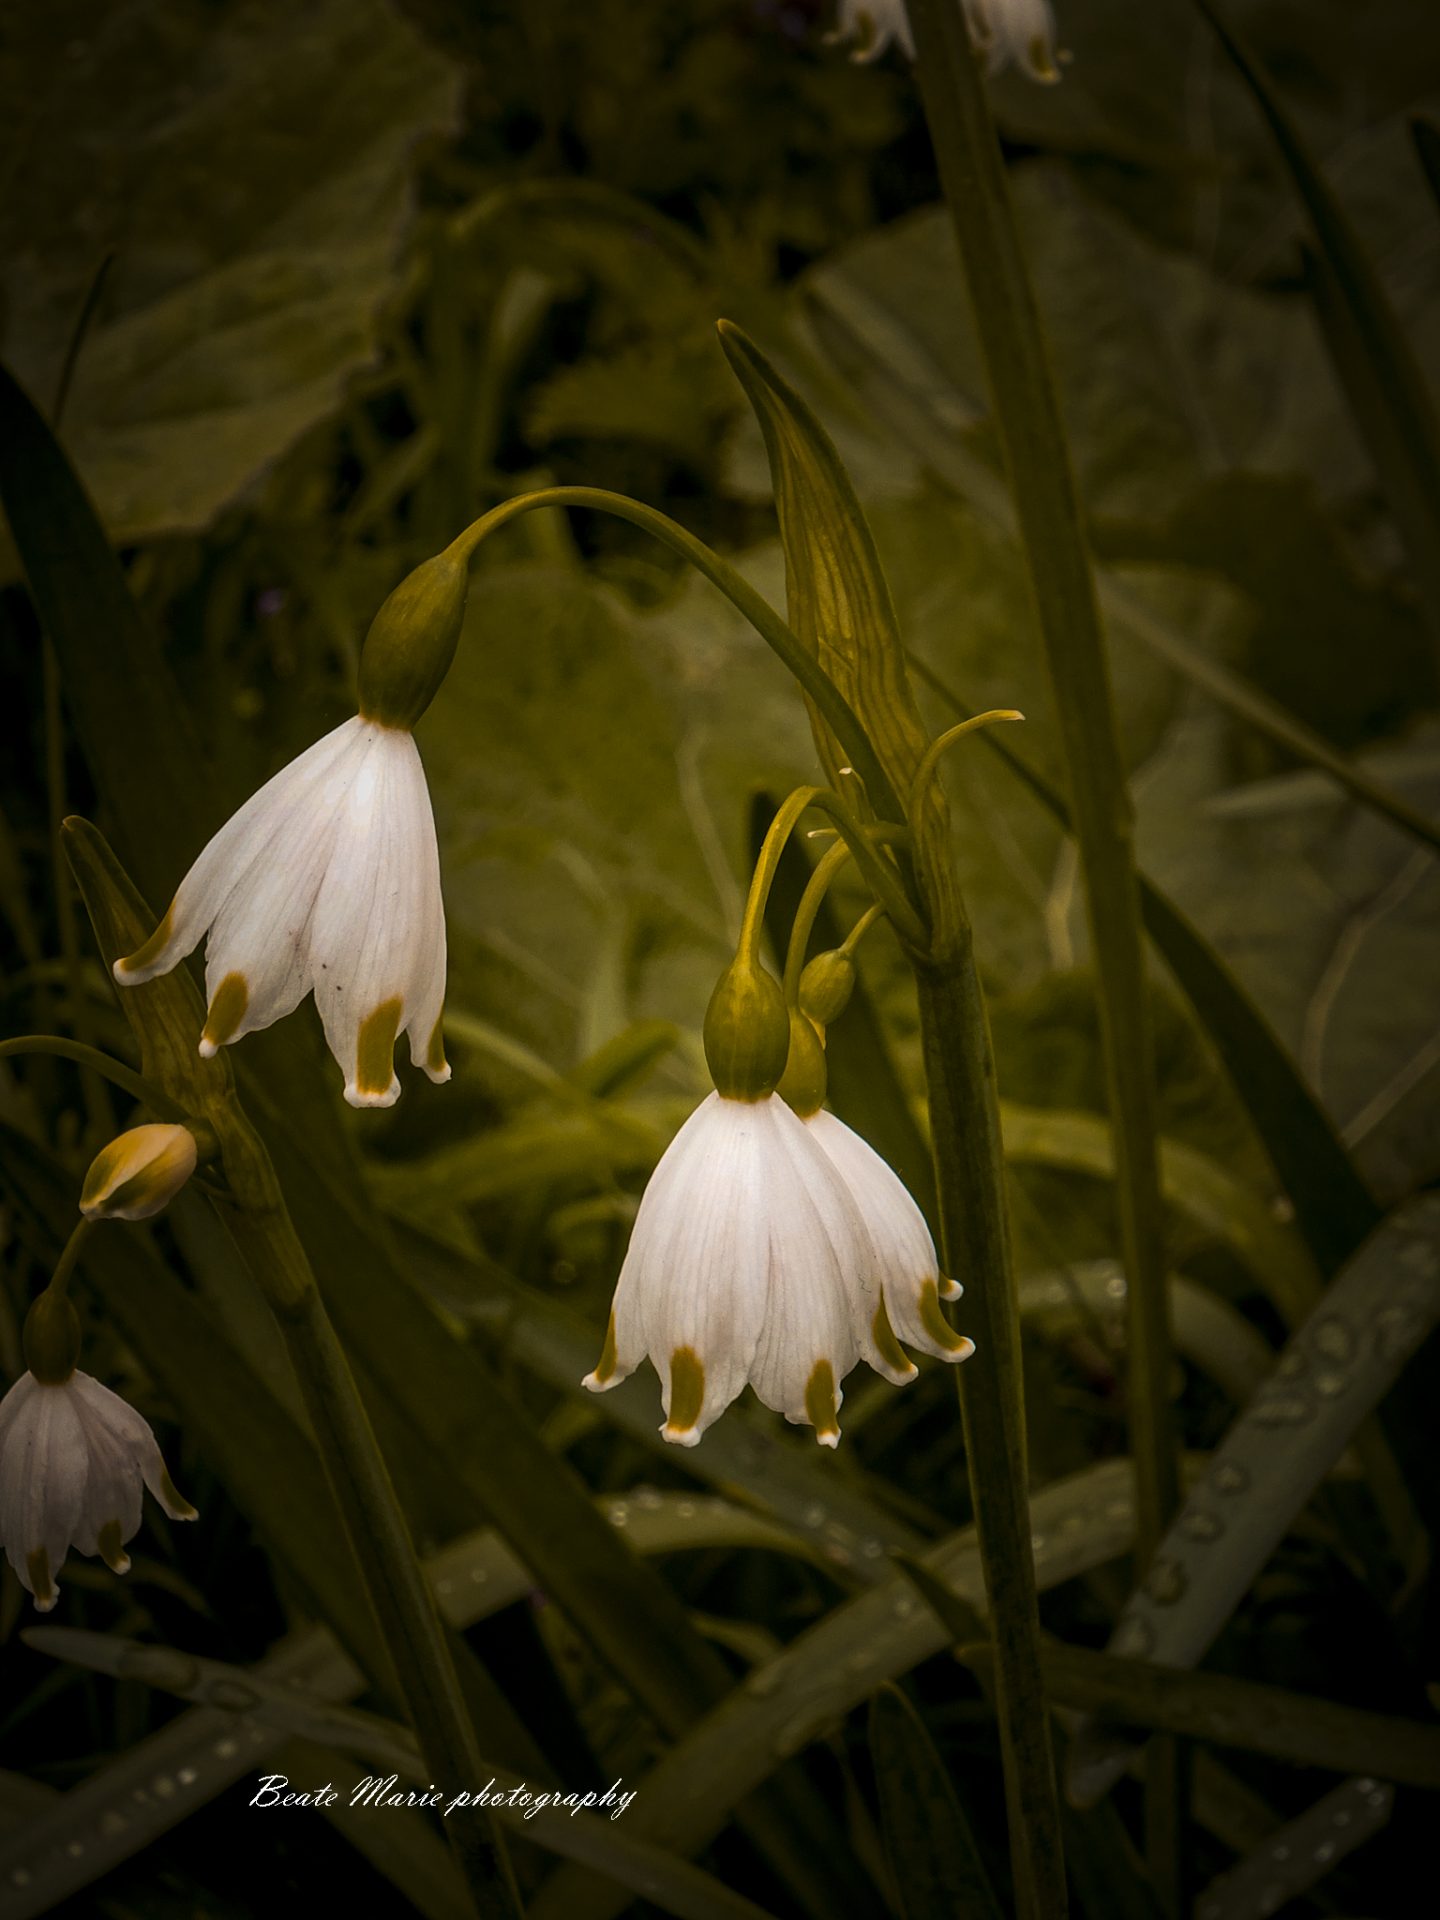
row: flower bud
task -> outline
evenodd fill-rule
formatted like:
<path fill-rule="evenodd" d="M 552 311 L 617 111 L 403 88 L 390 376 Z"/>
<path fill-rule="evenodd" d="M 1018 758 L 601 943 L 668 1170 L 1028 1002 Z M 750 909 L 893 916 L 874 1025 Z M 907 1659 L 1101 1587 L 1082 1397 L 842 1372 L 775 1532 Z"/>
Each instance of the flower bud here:
<path fill-rule="evenodd" d="M 786 1068 L 776 1090 L 800 1118 L 807 1119 L 823 1107 L 827 1091 L 828 1079 L 823 1043 L 813 1021 L 796 1007 L 790 1010 L 790 1042 Z"/>
<path fill-rule="evenodd" d="M 450 668 L 462 629 L 468 582 L 468 564 L 446 551 L 420 565 L 391 592 L 375 616 L 364 644 L 359 671 L 359 707 L 362 718 L 387 727 L 410 730 L 425 712 Z"/>
<path fill-rule="evenodd" d="M 195 1134 L 181 1125 L 154 1123 L 130 1129 L 105 1146 L 92 1162 L 82 1189 L 80 1209 L 85 1218 L 134 1221 L 150 1217 L 161 1211 L 188 1180 L 198 1162 Z"/>
<path fill-rule="evenodd" d="M 81 1342 L 79 1321 L 74 1309 L 62 1292 L 47 1288 L 29 1309 L 23 1328 L 23 1349 L 28 1370 L 41 1385 L 61 1385 L 70 1379 L 77 1367 Z"/>
<path fill-rule="evenodd" d="M 788 1013 L 780 983 L 760 965 L 738 956 L 718 980 L 706 1012 L 703 1034 L 706 1057 L 717 1090 L 723 1098 L 756 1101 L 771 1095 L 785 1070 L 790 1044 Z"/>
<path fill-rule="evenodd" d="M 804 968 L 799 985 L 798 998 L 801 1009 L 822 1029 L 839 1017 L 849 1002 L 856 979 L 855 963 L 848 953 L 838 948 L 818 953 Z"/>

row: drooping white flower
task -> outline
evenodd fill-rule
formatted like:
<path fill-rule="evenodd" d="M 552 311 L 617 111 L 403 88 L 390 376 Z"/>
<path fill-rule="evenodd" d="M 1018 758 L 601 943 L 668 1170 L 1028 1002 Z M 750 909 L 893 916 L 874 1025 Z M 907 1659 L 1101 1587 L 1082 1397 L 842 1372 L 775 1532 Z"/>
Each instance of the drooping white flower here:
<path fill-rule="evenodd" d="M 946 1361 L 960 1362 L 974 1352 L 974 1343 L 954 1331 L 940 1311 L 939 1301 L 957 1299 L 963 1291 L 956 1281 L 941 1275 L 935 1245 L 922 1213 L 899 1177 L 873 1148 L 835 1115 L 822 1108 L 806 1116 L 802 1122 L 830 1159 L 863 1216 L 875 1250 L 888 1323 L 900 1342 Z"/>
<path fill-rule="evenodd" d="M 99 1151 L 87 1172 L 80 1199 L 80 1211 L 86 1218 L 136 1221 L 157 1215 L 186 1183 L 198 1163 L 195 1135 L 186 1127 L 174 1124 L 150 1123 L 127 1130 Z"/>
<path fill-rule="evenodd" d="M 1034 81 L 1049 85 L 1060 79 L 1055 46 L 1055 20 L 1050 0 L 962 0 L 973 39 L 986 52 L 989 71 L 994 74 L 1013 64 Z"/>
<path fill-rule="evenodd" d="M 841 1381 L 860 1357 L 898 1384 L 915 1372 L 889 1335 L 879 1281 L 880 1262 L 861 1213 L 823 1149 L 779 1095 L 737 1100 L 714 1092 L 687 1119 L 662 1158 L 643 1196 L 619 1280 L 603 1354 L 584 1385 L 599 1391 L 620 1383 L 648 1354 L 661 1378 L 666 1440 L 692 1446 L 749 1382 L 764 1403 L 796 1424 L 811 1423 L 821 1444 L 837 1445 Z"/>
<path fill-rule="evenodd" d="M 409 728 L 357 715 L 332 731 L 274 776 L 214 836 L 186 875 L 158 929 L 138 952 L 114 964 L 121 985 L 137 985 L 169 971 L 207 935 L 206 972 L 208 1014 L 198 1048 L 202 1057 L 285 1016 L 313 990 L 330 1048 L 345 1074 L 345 1097 L 354 1107 L 389 1106 L 400 1094 L 391 1056 L 397 1033 L 407 1033 L 412 1061 L 438 1083 L 449 1079 L 441 1027 L 446 975 L 446 936 L 434 820 L 423 768 Z"/>
<path fill-rule="evenodd" d="M 830 38 L 833 42 L 855 42 L 851 57 L 856 61 L 866 63 L 879 59 L 892 43 L 897 44 L 909 59 L 914 59 L 914 45 L 903 0 L 838 0 L 836 24 Z"/>
<path fill-rule="evenodd" d="M 197 1512 L 174 1488 L 149 1424 L 121 1398 L 84 1372 L 76 1371 L 59 1384 L 46 1384 L 27 1371 L 0 1401 L 0 1540 L 12 1567 L 42 1613 L 56 1604 L 55 1579 L 71 1547 L 88 1556 L 98 1553 L 117 1574 L 127 1571 L 130 1563 L 123 1546 L 139 1529 L 145 1485 L 173 1520 L 192 1520 Z"/>
<path fill-rule="evenodd" d="M 1036 82 L 1051 83 L 1060 79 L 1055 50 L 1055 22 L 1050 0 L 960 0 L 974 43 L 986 53 L 989 72 L 996 73 L 1013 63 Z M 913 61 L 916 54 L 904 0 L 838 0 L 836 26 L 831 39 L 856 42 L 852 58 L 864 62 L 877 60 L 893 42 Z"/>

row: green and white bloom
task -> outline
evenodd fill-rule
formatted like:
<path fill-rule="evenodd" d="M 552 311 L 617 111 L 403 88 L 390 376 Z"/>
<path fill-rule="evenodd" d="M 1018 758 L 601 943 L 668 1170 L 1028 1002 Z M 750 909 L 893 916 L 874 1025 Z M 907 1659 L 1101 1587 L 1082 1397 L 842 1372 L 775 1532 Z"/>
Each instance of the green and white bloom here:
<path fill-rule="evenodd" d="M 80 1211 L 87 1219 L 136 1221 L 157 1215 L 185 1184 L 197 1165 L 197 1144 L 194 1134 L 182 1125 L 154 1123 L 131 1128 L 100 1150 L 88 1170 L 80 1197 Z"/>
<path fill-rule="evenodd" d="M 1038 83 L 1053 83 L 1060 78 L 1055 49 L 1055 22 L 1050 0 L 961 0 L 974 43 L 986 52 L 989 72 L 996 73 L 1013 64 Z M 834 40 L 855 42 L 854 59 L 865 62 L 880 58 L 893 42 L 913 61 L 915 48 L 903 0 L 839 0 Z"/>
<path fill-rule="evenodd" d="M 870 1144 L 829 1111 L 822 1108 L 805 1116 L 802 1123 L 828 1156 L 864 1218 L 876 1255 L 888 1324 L 900 1342 L 947 1362 L 961 1362 L 974 1352 L 974 1343 L 954 1331 L 940 1310 L 939 1301 L 959 1298 L 963 1290 L 957 1282 L 941 1275 L 934 1242 L 921 1211 L 899 1177 Z"/>
<path fill-rule="evenodd" d="M 114 964 L 120 985 L 136 985 L 168 972 L 206 937 L 207 1017 L 198 1047 L 202 1057 L 287 1015 L 313 990 L 329 1046 L 345 1075 L 345 1097 L 354 1107 L 390 1106 L 400 1094 L 391 1056 L 398 1033 L 408 1034 L 412 1062 L 438 1083 L 449 1079 L 441 1029 L 446 977 L 446 936 L 435 826 L 423 766 L 409 727 L 359 715 L 340 725 L 274 776 L 213 837 L 183 880 L 160 926 L 138 952 Z"/>
<path fill-rule="evenodd" d="M 713 1093 L 692 1114 L 662 1157 L 642 1199 L 617 1288 L 604 1352 L 584 1384 L 595 1391 L 612 1387 L 650 1356 L 661 1378 L 666 1440 L 692 1446 L 749 1383 L 764 1403 L 796 1424 L 811 1424 L 821 1445 L 838 1445 L 840 1383 L 860 1358 L 899 1385 L 916 1371 L 897 1347 L 885 1317 L 880 1260 L 860 1208 L 810 1131 L 778 1094 L 748 1100 Z"/>
<path fill-rule="evenodd" d="M 46 1382 L 27 1371 L 0 1401 L 0 1543 L 20 1580 L 42 1613 L 55 1607 L 57 1596 L 55 1579 L 70 1549 L 89 1555 L 99 1554 L 116 1573 L 124 1573 L 131 1564 L 123 1546 L 139 1528 L 145 1486 L 173 1520 L 194 1520 L 197 1511 L 175 1490 L 148 1422 L 121 1398 L 84 1372 L 72 1371 L 64 1381 Z"/>

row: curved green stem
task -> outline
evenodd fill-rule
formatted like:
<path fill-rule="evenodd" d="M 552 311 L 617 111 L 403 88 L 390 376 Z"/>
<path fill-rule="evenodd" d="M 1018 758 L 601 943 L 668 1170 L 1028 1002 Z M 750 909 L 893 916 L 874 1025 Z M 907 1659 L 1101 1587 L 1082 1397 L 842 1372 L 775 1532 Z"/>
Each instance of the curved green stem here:
<path fill-rule="evenodd" d="M 805 785 L 794 790 L 778 809 L 765 835 L 752 875 L 737 946 L 737 957 L 753 965 L 758 963 L 760 942 L 769 895 L 785 846 L 798 820 L 823 790 Z"/>
<path fill-rule="evenodd" d="M 68 1059 L 95 1070 L 165 1119 L 180 1124 L 193 1125 L 193 1117 L 180 1105 L 133 1070 L 99 1050 L 80 1042 L 53 1035 L 24 1035 L 0 1042 L 0 1058 L 32 1054 L 50 1055 Z"/>
<path fill-rule="evenodd" d="M 830 885 L 840 869 L 851 856 L 848 844 L 841 840 L 824 854 L 809 877 L 794 917 L 787 949 L 783 981 L 786 1001 L 792 1007 L 798 1004 L 798 988 L 805 964 L 809 940 L 819 908 Z M 878 902 L 869 911 L 877 915 L 881 911 Z"/>
<path fill-rule="evenodd" d="M 67 1296 L 69 1284 L 84 1245 L 97 1223 L 89 1219 L 83 1218 L 77 1222 L 62 1251 L 46 1290 L 58 1302 Z"/>
<path fill-rule="evenodd" d="M 997 709 L 983 712 L 953 726 L 931 741 L 912 779 L 909 797 L 909 812 L 912 816 L 944 753 L 960 739 L 991 724 L 1023 720 L 1025 716 L 1019 710 Z"/>
<path fill-rule="evenodd" d="M 903 818 L 899 799 L 855 711 L 826 672 L 808 652 L 785 621 L 733 566 L 668 516 L 627 497 L 606 490 L 577 486 L 547 488 L 507 500 L 483 515 L 453 541 L 446 552 L 468 563 L 482 542 L 514 518 L 541 508 L 583 508 L 615 515 L 662 541 L 717 586 L 767 643 L 807 693 L 848 754 L 878 816 L 897 822 Z"/>

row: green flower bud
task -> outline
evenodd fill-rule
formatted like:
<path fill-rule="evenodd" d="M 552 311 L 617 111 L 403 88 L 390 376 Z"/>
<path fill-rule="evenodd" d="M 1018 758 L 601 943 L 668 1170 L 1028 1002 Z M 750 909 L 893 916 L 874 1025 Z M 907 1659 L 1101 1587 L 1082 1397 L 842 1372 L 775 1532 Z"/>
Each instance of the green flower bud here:
<path fill-rule="evenodd" d="M 91 1164 L 82 1188 L 79 1211 L 88 1219 L 141 1220 L 159 1213 L 191 1177 L 197 1162 L 196 1135 L 183 1125 L 152 1123 L 129 1129 L 102 1149 Z"/>
<path fill-rule="evenodd" d="M 48 1288 L 31 1307 L 24 1323 L 23 1346 L 27 1367 L 38 1382 L 46 1386 L 60 1385 L 69 1380 L 76 1370 L 81 1346 L 80 1325 L 75 1311 L 63 1294 Z"/>
<path fill-rule="evenodd" d="M 704 1044 L 707 1061 L 718 1092 L 725 1098 L 756 1101 L 771 1095 L 784 1072 L 790 1046 L 788 1013 L 780 983 L 760 966 L 738 956 L 719 978 L 710 1000 L 704 1023 Z"/>
<path fill-rule="evenodd" d="M 798 991 L 799 1006 L 818 1026 L 826 1027 L 839 1017 L 849 1002 L 856 979 L 855 963 L 849 954 L 838 948 L 819 953 L 804 967 Z"/>
<path fill-rule="evenodd" d="M 462 628 L 468 583 L 468 565 L 446 551 L 420 565 L 391 592 L 375 616 L 364 644 L 359 673 L 359 707 L 362 717 L 383 726 L 410 730 L 427 709 L 452 663 Z"/>
<path fill-rule="evenodd" d="M 790 1041 L 786 1068 L 776 1090 L 800 1118 L 808 1118 L 823 1106 L 827 1091 L 828 1079 L 823 1043 L 813 1021 L 796 1007 L 790 1010 Z"/>

